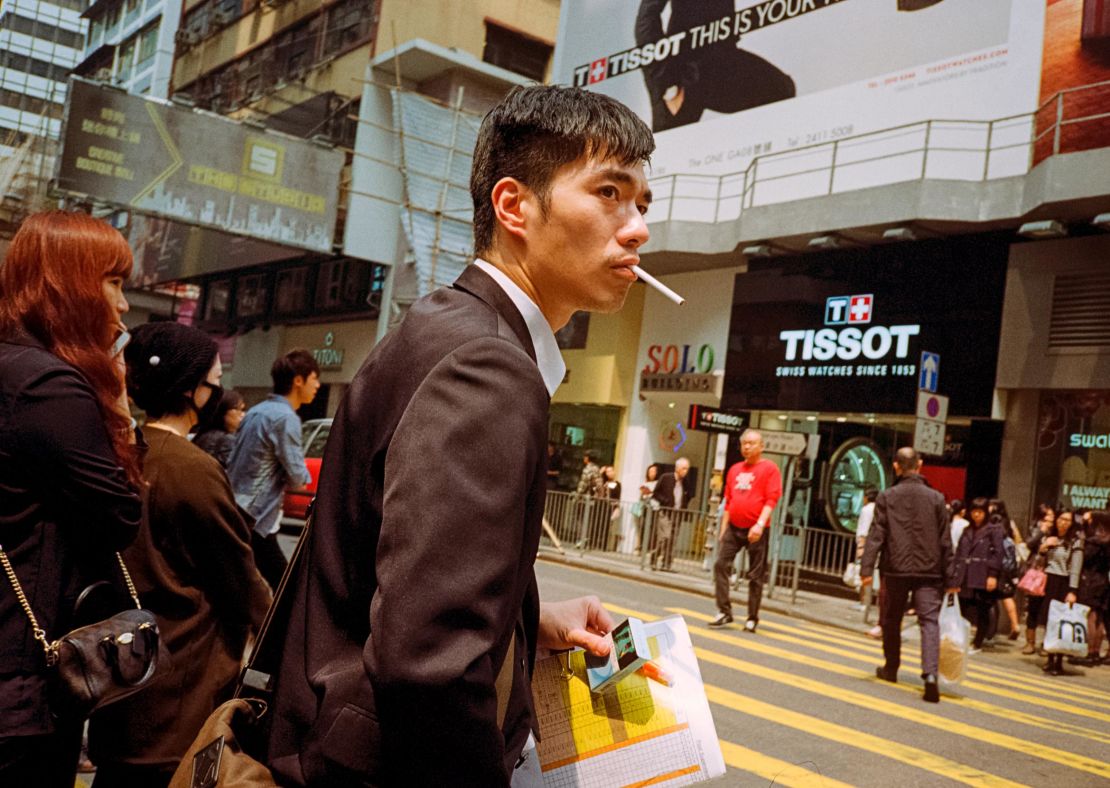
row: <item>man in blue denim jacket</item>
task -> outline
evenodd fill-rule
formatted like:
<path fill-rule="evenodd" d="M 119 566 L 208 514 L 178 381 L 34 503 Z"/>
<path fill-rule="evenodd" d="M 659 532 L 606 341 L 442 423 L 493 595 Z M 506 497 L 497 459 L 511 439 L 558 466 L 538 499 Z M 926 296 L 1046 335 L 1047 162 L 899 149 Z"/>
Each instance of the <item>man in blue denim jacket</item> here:
<path fill-rule="evenodd" d="M 312 402 L 320 386 L 318 363 L 308 351 L 298 348 L 275 360 L 271 370 L 274 387 L 267 399 L 250 409 L 242 421 L 235 446 L 229 459 L 228 474 L 237 503 L 256 519 L 251 541 L 257 567 L 272 588 L 277 589 L 287 563 L 277 540 L 282 514 L 282 503 L 285 490 L 303 488 L 311 482 L 301 446 L 302 423 L 296 412 L 299 407 Z"/>

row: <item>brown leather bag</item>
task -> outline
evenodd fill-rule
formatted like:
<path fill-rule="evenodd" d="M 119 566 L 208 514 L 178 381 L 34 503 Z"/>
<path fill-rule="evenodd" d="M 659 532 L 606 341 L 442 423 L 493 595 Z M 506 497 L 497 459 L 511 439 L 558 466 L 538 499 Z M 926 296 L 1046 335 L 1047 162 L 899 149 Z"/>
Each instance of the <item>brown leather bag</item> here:
<path fill-rule="evenodd" d="M 241 676 L 235 699 L 223 703 L 210 714 L 179 764 L 169 784 L 169 788 L 274 788 L 277 784 L 258 755 L 265 750 L 268 722 L 265 718 L 272 695 L 272 672 L 277 665 L 292 607 L 291 581 L 302 561 L 303 549 L 309 538 L 314 518 L 310 509 L 304 528 L 275 593 L 273 601 L 260 628 L 254 645 Z"/>
<path fill-rule="evenodd" d="M 39 624 L 6 553 L 0 547 L 0 562 L 31 626 L 34 639 L 39 641 L 44 651 L 46 665 L 51 672 L 51 705 L 54 710 L 83 719 L 94 711 L 140 691 L 152 681 L 159 670 L 169 670 L 169 658 L 154 615 L 142 608 L 128 570 L 120 554 L 116 556 L 135 609 L 129 609 L 92 624 L 75 629 L 51 643 Z"/>
<path fill-rule="evenodd" d="M 170 782 L 170 788 L 271 788 L 276 786 L 268 767 L 246 752 L 253 734 L 257 731 L 259 719 L 266 711 L 266 703 L 255 699 L 236 698 L 219 706 L 209 717 L 181 761 Z"/>

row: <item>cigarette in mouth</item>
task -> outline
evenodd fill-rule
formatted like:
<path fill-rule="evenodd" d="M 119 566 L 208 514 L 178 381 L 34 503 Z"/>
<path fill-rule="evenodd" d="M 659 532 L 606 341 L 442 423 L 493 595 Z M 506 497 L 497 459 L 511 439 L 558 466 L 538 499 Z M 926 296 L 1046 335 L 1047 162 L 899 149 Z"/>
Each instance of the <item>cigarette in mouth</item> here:
<path fill-rule="evenodd" d="M 639 265 L 635 265 L 630 268 L 636 275 L 640 279 L 657 290 L 663 295 L 678 305 L 685 304 L 685 299 L 663 284 L 645 271 Z"/>

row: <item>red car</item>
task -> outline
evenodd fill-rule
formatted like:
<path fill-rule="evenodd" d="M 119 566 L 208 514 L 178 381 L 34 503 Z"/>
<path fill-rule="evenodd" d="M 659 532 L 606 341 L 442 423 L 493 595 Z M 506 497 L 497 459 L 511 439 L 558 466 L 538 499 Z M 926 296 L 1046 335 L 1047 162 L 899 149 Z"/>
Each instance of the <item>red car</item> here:
<path fill-rule="evenodd" d="M 323 454 L 333 421 L 331 418 L 307 420 L 302 426 L 302 443 L 307 467 L 311 476 L 311 481 L 307 488 L 301 491 L 285 493 L 283 505 L 283 518 L 282 525 L 296 529 L 303 527 L 307 508 L 316 493 Z"/>

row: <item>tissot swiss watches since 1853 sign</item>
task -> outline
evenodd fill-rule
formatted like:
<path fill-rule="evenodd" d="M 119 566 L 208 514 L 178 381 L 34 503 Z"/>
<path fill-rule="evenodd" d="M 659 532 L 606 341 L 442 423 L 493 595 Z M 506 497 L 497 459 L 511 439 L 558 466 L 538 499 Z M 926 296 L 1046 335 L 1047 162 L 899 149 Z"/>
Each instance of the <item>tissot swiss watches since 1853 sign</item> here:
<path fill-rule="evenodd" d="M 841 250 L 804 256 L 751 262 L 749 271 L 736 276 L 722 407 L 740 409 L 772 409 L 856 413 L 914 413 L 924 352 L 944 359 L 946 378 L 939 391 L 950 396 L 954 416 L 989 416 L 996 363 L 1007 252 L 1003 240 L 979 237 Z"/>

